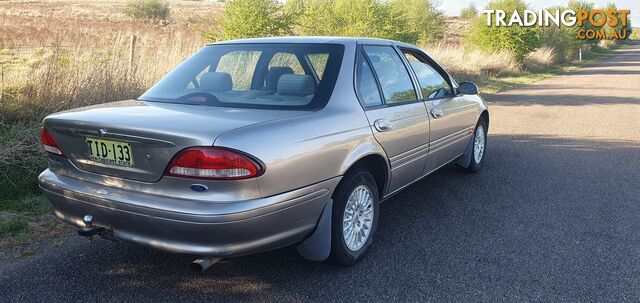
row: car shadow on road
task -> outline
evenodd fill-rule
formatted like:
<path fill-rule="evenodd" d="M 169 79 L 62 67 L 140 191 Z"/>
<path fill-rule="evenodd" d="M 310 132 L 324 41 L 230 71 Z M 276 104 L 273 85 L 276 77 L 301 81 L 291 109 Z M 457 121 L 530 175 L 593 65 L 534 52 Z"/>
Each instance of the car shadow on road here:
<path fill-rule="evenodd" d="M 337 301 L 472 300 L 481 292 L 487 298 L 575 299 L 582 294 L 598 295 L 598 286 L 609 287 L 615 278 L 602 263 L 616 260 L 616 274 L 634 275 L 628 272 L 638 270 L 637 250 L 625 247 L 622 239 L 640 240 L 634 231 L 640 230 L 638 172 L 640 168 L 640 143 L 636 141 L 584 140 L 528 135 L 490 135 L 484 170 L 476 174 L 464 174 L 450 165 L 407 188 L 383 204 L 376 238 L 368 256 L 353 268 L 340 268 L 324 263 L 305 261 L 290 247 L 255 255 L 223 260 L 204 273 L 191 273 L 188 266 L 193 257 L 165 253 L 117 242 L 70 239 L 68 245 L 45 256 L 37 256 L 23 266 L 40 263 L 36 278 L 8 273 L 13 280 L 20 276 L 22 291 L 45 291 L 63 294 L 67 297 L 137 301 L 211 300 L 216 301 Z M 599 278 L 602 284 L 584 284 L 585 273 Z M 635 281 L 627 280 L 614 285 L 624 286 Z"/>

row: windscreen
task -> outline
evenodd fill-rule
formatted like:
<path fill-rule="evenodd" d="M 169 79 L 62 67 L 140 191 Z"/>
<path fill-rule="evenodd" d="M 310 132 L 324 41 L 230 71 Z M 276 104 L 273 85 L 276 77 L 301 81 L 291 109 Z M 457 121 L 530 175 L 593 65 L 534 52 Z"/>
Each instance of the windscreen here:
<path fill-rule="evenodd" d="M 234 107 L 270 109 L 310 109 L 319 108 L 325 105 L 334 87 L 341 63 L 344 49 L 342 45 L 323 44 L 223 44 L 206 46 L 180 65 L 140 97 L 139 100 L 147 101 Z"/>

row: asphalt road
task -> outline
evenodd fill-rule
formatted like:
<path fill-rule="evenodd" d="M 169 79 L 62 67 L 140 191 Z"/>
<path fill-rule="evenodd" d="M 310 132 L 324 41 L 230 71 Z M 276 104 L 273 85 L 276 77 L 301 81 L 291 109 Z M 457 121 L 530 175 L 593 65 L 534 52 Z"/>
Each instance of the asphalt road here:
<path fill-rule="evenodd" d="M 484 170 L 474 175 L 461 174 L 452 167 L 447 167 L 409 188 L 382 205 L 378 232 L 369 255 L 357 266 L 345 269 L 302 260 L 292 247 L 257 255 L 223 261 L 204 273 L 192 273 L 188 267 L 191 257 L 162 253 L 122 243 L 66 237 L 61 248 L 48 248 L 34 256 L 18 260 L 8 259 L 0 261 L 0 301 L 85 301 L 291 301 L 385 302 L 390 301 L 639 301 L 640 294 L 640 46 L 636 45 L 595 66 L 544 80 L 534 85 L 488 97 L 492 111 L 488 152 Z"/>

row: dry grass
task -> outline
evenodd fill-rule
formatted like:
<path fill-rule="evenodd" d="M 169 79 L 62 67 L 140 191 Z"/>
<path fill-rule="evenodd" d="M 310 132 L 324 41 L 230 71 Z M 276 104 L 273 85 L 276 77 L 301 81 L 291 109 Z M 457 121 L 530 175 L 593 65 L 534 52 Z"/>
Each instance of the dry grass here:
<path fill-rule="evenodd" d="M 151 44 L 160 43 L 177 35 L 189 39 L 199 39 L 195 29 L 200 26 L 199 21 L 205 17 L 209 18 L 220 14 L 223 6 L 217 3 L 195 2 L 189 1 L 171 2 L 171 18 L 166 21 L 140 21 L 127 16 L 123 12 L 126 1 L 84 1 L 78 0 L 64 1 L 0 1 L 0 48 L 9 48 L 29 46 L 48 46 L 55 45 L 97 48 L 110 46 L 113 40 L 120 36 L 134 34 L 140 37 L 145 44 Z"/>
<path fill-rule="evenodd" d="M 523 65 L 526 70 L 531 71 L 539 71 L 547 69 L 551 66 L 558 63 L 560 58 L 559 57 L 554 49 L 549 47 L 542 47 L 528 54 L 523 61 Z"/>
<path fill-rule="evenodd" d="M 21 72 L 10 74 L 8 86 L 0 102 L 0 164 L 0 171 L 12 173 L 0 175 L 0 192 L 9 193 L 34 187 L 36 174 L 43 169 L 45 156 L 41 151 L 38 141 L 38 132 L 41 119 L 48 114 L 58 111 L 92 104 L 138 97 L 142 92 L 200 46 L 193 44 L 181 44 L 176 41 L 174 45 L 169 44 L 169 49 L 143 49 L 135 57 L 132 65 L 129 64 L 128 50 L 120 48 L 86 51 L 79 49 L 63 49 L 59 48 L 44 51 L 43 59 Z"/>
<path fill-rule="evenodd" d="M 133 20 L 120 13 L 125 2 L 109 2 L 63 1 L 58 3 L 42 2 L 0 2 L 0 92 L 0 201 L 29 193 L 29 189 L 35 189 L 36 174 L 44 168 L 46 158 L 39 145 L 39 129 L 41 118 L 53 112 L 93 104 L 137 97 L 146 89 L 188 56 L 204 44 L 196 30 L 197 11 L 199 15 L 219 13 L 220 4 L 187 2 L 172 6 L 172 20 L 168 23 L 149 22 Z M 131 38 L 135 34 L 136 40 L 133 56 L 131 58 Z"/>
<path fill-rule="evenodd" d="M 523 71 L 512 54 L 508 52 L 504 52 L 488 53 L 477 50 L 468 49 L 458 45 L 435 44 L 423 47 L 426 52 L 449 71 L 456 79 L 480 82 L 486 78 L 517 74 Z"/>

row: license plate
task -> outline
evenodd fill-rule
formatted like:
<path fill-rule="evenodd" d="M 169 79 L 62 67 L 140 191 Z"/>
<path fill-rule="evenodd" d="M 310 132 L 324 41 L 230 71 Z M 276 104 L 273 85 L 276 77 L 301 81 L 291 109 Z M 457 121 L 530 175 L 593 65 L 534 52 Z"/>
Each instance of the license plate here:
<path fill-rule="evenodd" d="M 89 137 L 85 137 L 85 140 L 88 147 L 89 155 L 89 159 L 94 161 L 113 165 L 130 167 L 134 166 L 133 158 L 132 156 L 133 152 L 130 144 L 123 142 L 95 138 Z"/>

